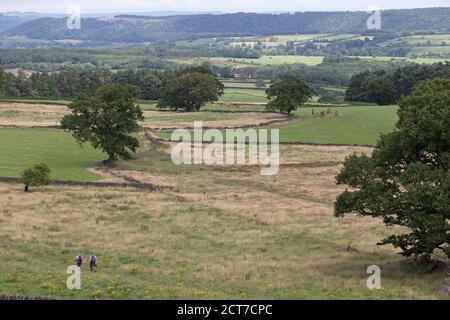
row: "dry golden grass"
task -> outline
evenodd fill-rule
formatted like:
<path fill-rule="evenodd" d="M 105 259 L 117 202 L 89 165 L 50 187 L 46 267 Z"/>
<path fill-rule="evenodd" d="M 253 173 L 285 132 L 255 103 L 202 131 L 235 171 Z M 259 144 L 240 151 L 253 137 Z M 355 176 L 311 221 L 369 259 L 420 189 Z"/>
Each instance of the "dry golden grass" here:
<path fill-rule="evenodd" d="M 66 106 L 58 105 L 38 104 L 16 103 L 0 103 L 0 126 L 12 126 L 37 127 L 58 126 L 62 117 L 70 112 Z"/>
<path fill-rule="evenodd" d="M 285 115 L 273 113 L 260 113 L 256 112 L 234 113 L 224 113 L 203 111 L 192 113 L 172 112 L 150 111 L 144 111 L 145 121 L 141 124 L 143 128 L 154 130 L 184 128 L 188 129 L 193 128 L 194 121 L 202 121 L 203 127 L 218 128 L 229 128 L 249 126 L 258 126 L 267 124 L 274 120 L 283 122 L 289 120 Z"/>
<path fill-rule="evenodd" d="M 23 193 L 21 186 L 0 184 L 0 248 L 3 259 L 0 269 L 0 293 L 49 294 L 65 298 L 327 298 L 438 298 L 434 293 L 444 277 L 441 272 L 428 274 L 406 264 L 392 247 L 376 247 L 377 241 L 397 230 L 389 230 L 378 220 L 353 216 L 338 219 L 333 216 L 333 200 L 345 187 L 335 185 L 334 178 L 344 157 L 353 152 L 370 152 L 368 148 L 292 146 L 281 146 L 282 161 L 279 174 L 271 177 L 260 176 L 257 166 L 174 166 L 161 151 L 155 155 L 144 152 L 132 161 L 120 163 L 115 170 L 143 181 L 172 186 L 171 190 L 158 193 L 127 189 L 110 189 L 55 187 L 35 189 L 29 194 Z M 84 274 L 83 290 L 75 292 L 64 289 L 65 268 L 72 263 L 73 256 L 80 250 L 85 256 L 93 249 L 100 260 L 97 274 Z M 371 291 L 366 288 L 366 267 L 376 263 L 382 267 L 382 290 Z M 346 251 L 348 243 L 359 253 Z"/>
<path fill-rule="evenodd" d="M 237 113 L 197 112 L 193 113 L 171 112 L 144 110 L 145 121 L 139 124 L 146 129 L 163 129 L 186 128 L 192 128 L 194 121 L 203 121 L 203 127 L 209 127 L 220 128 L 250 126 L 256 126 L 263 125 L 274 120 L 284 121 L 288 120 L 285 115 L 270 113 L 259 113 L 255 112 Z M 0 126 L 40 127 L 48 127 L 59 126 L 62 117 L 70 113 L 70 111 L 67 107 L 62 105 L 42 104 L 12 103 L 0 103 Z"/>

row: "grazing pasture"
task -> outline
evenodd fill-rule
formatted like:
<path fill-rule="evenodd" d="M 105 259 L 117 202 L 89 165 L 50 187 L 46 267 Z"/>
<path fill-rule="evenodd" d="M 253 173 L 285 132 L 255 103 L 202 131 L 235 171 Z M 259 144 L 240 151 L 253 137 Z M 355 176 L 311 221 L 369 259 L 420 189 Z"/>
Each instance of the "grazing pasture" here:
<path fill-rule="evenodd" d="M 182 64 L 200 64 L 203 62 L 208 61 L 211 63 L 221 66 L 232 66 L 236 67 L 247 66 L 263 66 L 272 65 L 291 64 L 296 63 L 309 65 L 310 66 L 314 66 L 322 63 L 324 58 L 323 56 L 263 56 L 257 59 L 241 58 L 215 57 L 184 58 L 169 59 L 171 61 L 176 62 Z"/>
<path fill-rule="evenodd" d="M 0 126 L 37 126 L 35 127 L 44 126 L 58 126 L 62 117 L 70 112 L 66 106 L 62 105 L 45 104 L 23 103 L 0 102 Z"/>
<path fill-rule="evenodd" d="M 449 59 L 441 58 L 419 57 L 401 57 L 379 56 L 373 57 L 371 56 L 358 56 L 357 58 L 365 60 L 389 61 L 393 60 L 396 61 L 403 60 L 420 64 L 431 64 L 439 62 L 443 62 L 450 61 Z M 412 49 L 411 54 L 419 54 L 425 52 L 427 47 L 417 47 Z M 440 48 L 436 50 L 441 53 L 445 53 L 445 47 L 432 47 L 435 48 Z M 447 52 L 450 52 L 450 50 L 447 49 Z"/>
<path fill-rule="evenodd" d="M 47 164 L 52 171 L 51 177 L 55 179 L 62 179 L 86 181 L 94 181 L 99 179 L 100 177 L 88 171 L 88 168 L 94 167 L 94 165 L 107 157 L 99 151 L 92 149 L 89 144 L 84 144 L 81 149 L 71 135 L 61 130 L 51 129 L 11 128 L 0 128 L 0 176 L 18 177 L 23 170 L 33 165 L 43 162 Z"/>
<path fill-rule="evenodd" d="M 278 128 L 280 131 L 280 142 L 287 142 L 310 143 L 325 144 L 345 144 L 368 145 L 375 145 L 381 133 L 388 133 L 393 130 L 397 119 L 397 106 L 358 106 L 344 107 L 322 106 L 313 106 L 309 107 L 304 107 L 294 112 L 294 119 L 284 124 L 275 124 L 266 128 Z M 164 139 L 170 139 L 171 135 L 171 131 L 162 131 L 155 134 Z M 320 112 L 326 113 L 324 117 L 320 117 Z M 338 117 L 334 114 L 338 111 Z M 313 116 L 312 111 L 313 109 L 315 113 Z M 330 112 L 327 115 L 328 108 Z"/>
<path fill-rule="evenodd" d="M 443 42 L 446 43 L 450 44 L 450 34 L 435 34 L 433 35 L 417 35 L 406 37 L 401 38 L 402 40 L 403 41 L 409 44 L 414 45 L 442 45 Z"/>
<path fill-rule="evenodd" d="M 398 106 L 353 106 L 351 107 L 320 107 L 302 108 L 293 113 L 300 118 L 290 123 L 277 126 L 280 130 L 280 140 L 288 142 L 305 142 L 320 143 L 343 144 L 356 144 L 360 145 L 369 144 L 375 144 L 380 134 L 391 132 L 394 128 L 397 118 L 396 112 Z M 326 112 L 329 108 L 331 112 L 321 119 L 320 112 Z M 335 116 L 334 112 L 338 112 L 339 116 Z M 312 110 L 316 112 L 312 116 Z"/>
<path fill-rule="evenodd" d="M 305 64 L 310 66 L 314 66 L 322 63 L 324 58 L 323 56 L 262 56 L 261 58 L 255 59 L 232 59 L 232 61 L 253 65 L 271 65 L 292 64 L 297 63 L 301 64 Z"/>
<path fill-rule="evenodd" d="M 267 99 L 266 95 L 265 90 L 259 89 L 235 88 L 224 88 L 224 95 L 221 96 L 219 101 L 226 102 L 254 102 L 267 103 Z"/>
<path fill-rule="evenodd" d="M 221 128 L 228 127 L 259 126 L 274 121 L 288 121 L 285 115 L 273 113 L 263 113 L 264 105 L 229 105 L 225 104 L 207 105 L 202 111 L 189 113 L 170 111 L 161 111 L 156 108 L 155 104 L 149 103 L 141 103 L 145 120 L 139 123 L 144 128 L 150 129 L 175 128 L 188 128 L 193 127 L 193 121 L 202 121 L 205 127 L 214 127 Z M 40 127 L 50 127 L 59 128 L 61 120 L 63 116 L 69 113 L 69 109 L 65 106 L 46 104 L 28 104 L 22 103 L 18 104 L 12 103 L 0 104 L 0 126 L 13 127 L 27 127 L 31 128 Z"/>
<path fill-rule="evenodd" d="M 172 187 L 162 192 L 149 192 L 129 189 L 78 187 L 52 187 L 38 188 L 26 195 L 18 185 L 0 184 L 0 205 L 3 209 L 0 226 L 2 259 L 0 281 L 1 293 L 83 299 L 328 299 L 365 299 L 438 298 L 435 292 L 442 280 L 442 272 L 428 273 L 410 265 L 391 247 L 377 247 L 376 242 L 391 232 L 378 220 L 353 216 L 337 219 L 333 217 L 333 201 L 343 187 L 335 185 L 334 178 L 345 156 L 353 152 L 371 152 L 368 148 L 283 146 L 280 173 L 273 177 L 260 176 L 258 168 L 251 166 L 174 166 L 165 147 L 156 152 L 142 151 L 135 160 L 120 162 L 115 169 L 136 179 Z M 74 256 L 78 251 L 85 255 L 94 250 L 98 260 L 98 271 L 91 274 L 85 264 L 82 268 L 82 290 L 66 290 L 66 268 L 73 263 Z M 372 264 L 380 265 L 383 271 L 382 290 L 368 290 L 366 286 L 366 267 Z"/>
<path fill-rule="evenodd" d="M 285 122 L 289 120 L 285 115 L 273 113 L 250 112 L 240 113 L 213 112 L 205 111 L 191 113 L 171 112 L 145 111 L 144 114 L 147 119 L 140 125 L 147 129 L 187 128 L 192 128 L 195 121 L 202 121 L 204 127 L 219 128 L 253 126 L 258 126 L 275 121 Z"/>
<path fill-rule="evenodd" d="M 298 42 L 302 42 L 315 39 L 323 36 L 327 36 L 329 35 L 315 34 L 292 34 L 288 35 L 277 35 L 269 37 L 264 38 L 264 41 L 270 41 L 270 39 L 275 39 L 276 41 L 285 43 L 289 41 Z"/>

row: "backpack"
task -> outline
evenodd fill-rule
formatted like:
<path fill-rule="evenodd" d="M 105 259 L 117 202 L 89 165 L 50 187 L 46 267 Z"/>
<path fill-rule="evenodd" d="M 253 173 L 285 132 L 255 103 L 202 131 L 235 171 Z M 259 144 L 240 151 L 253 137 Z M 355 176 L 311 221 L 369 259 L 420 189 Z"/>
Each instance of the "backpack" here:
<path fill-rule="evenodd" d="M 80 256 L 76 256 L 76 257 L 75 261 L 80 262 L 82 261 L 82 257 Z"/>
<path fill-rule="evenodd" d="M 90 261 L 93 263 L 97 262 L 96 261 L 96 256 L 94 255 L 95 256 L 91 256 Z"/>

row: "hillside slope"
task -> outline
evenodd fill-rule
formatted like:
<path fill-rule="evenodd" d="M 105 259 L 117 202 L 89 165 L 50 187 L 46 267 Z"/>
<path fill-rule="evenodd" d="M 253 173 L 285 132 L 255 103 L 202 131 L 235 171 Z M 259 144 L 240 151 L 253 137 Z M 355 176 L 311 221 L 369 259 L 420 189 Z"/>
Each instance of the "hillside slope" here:
<path fill-rule="evenodd" d="M 128 42 L 161 41 L 188 39 L 213 36 L 237 36 L 268 35 L 298 33 L 359 33 L 367 31 L 366 21 L 369 16 L 367 12 L 305 12 L 292 14 L 269 14 L 241 13 L 217 15 L 208 14 L 196 15 L 156 17 L 124 15 L 111 18 L 87 18 L 82 20 L 82 30 L 69 30 L 66 26 L 66 18 L 44 18 L 26 22 L 2 33 L 7 36 L 25 36 L 32 39 L 54 40 L 71 39 L 93 41 Z M 382 14 L 382 31 L 409 32 L 419 31 L 450 32 L 450 8 L 431 8 L 423 9 L 386 10 Z"/>

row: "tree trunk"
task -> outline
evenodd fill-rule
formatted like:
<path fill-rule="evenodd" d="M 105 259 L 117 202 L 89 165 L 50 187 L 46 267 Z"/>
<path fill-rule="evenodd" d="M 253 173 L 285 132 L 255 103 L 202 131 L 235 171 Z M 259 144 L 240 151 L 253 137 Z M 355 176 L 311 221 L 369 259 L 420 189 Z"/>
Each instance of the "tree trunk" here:
<path fill-rule="evenodd" d="M 29 186 L 27 185 L 25 185 L 24 192 L 28 192 L 29 190 Z"/>
<path fill-rule="evenodd" d="M 113 153 L 109 154 L 108 155 L 108 159 L 103 162 L 105 165 L 109 166 L 113 164 L 115 162 L 116 158 L 115 154 Z"/>

